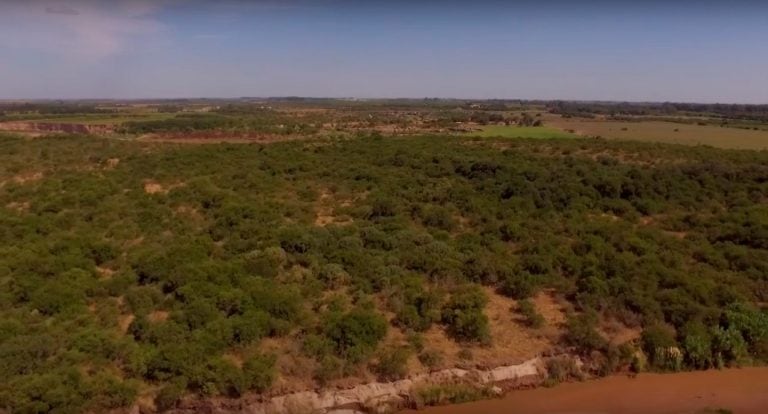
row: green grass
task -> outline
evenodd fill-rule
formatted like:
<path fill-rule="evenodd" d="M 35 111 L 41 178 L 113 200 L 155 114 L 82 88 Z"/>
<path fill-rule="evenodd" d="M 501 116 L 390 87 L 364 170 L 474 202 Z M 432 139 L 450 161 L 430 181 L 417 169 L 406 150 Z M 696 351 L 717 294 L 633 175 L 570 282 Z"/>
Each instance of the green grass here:
<path fill-rule="evenodd" d="M 547 127 L 525 127 L 498 125 L 484 126 L 481 131 L 472 132 L 470 135 L 474 136 L 487 137 L 522 138 L 552 139 L 563 138 L 573 138 L 577 136 L 555 128 Z"/>

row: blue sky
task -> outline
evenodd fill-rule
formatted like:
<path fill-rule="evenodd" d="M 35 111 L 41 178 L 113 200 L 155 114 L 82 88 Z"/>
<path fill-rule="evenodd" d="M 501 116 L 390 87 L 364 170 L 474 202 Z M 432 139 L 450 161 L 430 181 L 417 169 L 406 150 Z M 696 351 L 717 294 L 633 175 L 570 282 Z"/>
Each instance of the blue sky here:
<path fill-rule="evenodd" d="M 528 1 L 418 1 L 272 0 L 268 1 L 140 0 L 83 0 L 35 1 L 7 0 L 0 3 L 0 99 L 33 98 L 131 98 L 281 96 L 506 98 L 768 103 L 768 5 L 745 1 L 717 2 Z"/>

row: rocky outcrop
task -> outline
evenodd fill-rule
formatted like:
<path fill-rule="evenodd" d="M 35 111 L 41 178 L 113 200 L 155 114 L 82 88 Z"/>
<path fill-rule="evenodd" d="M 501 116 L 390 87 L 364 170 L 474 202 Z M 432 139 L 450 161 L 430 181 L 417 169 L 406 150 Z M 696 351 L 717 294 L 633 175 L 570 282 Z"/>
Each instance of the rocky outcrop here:
<path fill-rule="evenodd" d="M 186 401 L 173 411 L 177 414 L 199 412 L 215 413 L 282 414 L 307 413 L 327 414 L 378 413 L 390 413 L 410 406 L 415 393 L 422 388 L 436 385 L 463 384 L 480 387 L 493 387 L 496 392 L 501 393 L 503 389 L 509 389 L 537 385 L 544 381 L 547 375 L 545 359 L 535 358 L 517 365 L 505 366 L 487 370 L 457 368 L 416 375 L 409 378 L 392 382 L 376 382 L 359 385 L 350 389 L 336 390 L 307 391 L 278 396 L 261 401 L 245 398 L 238 400 L 206 400 Z"/>
<path fill-rule="evenodd" d="M 71 123 L 37 122 L 19 121 L 14 121 L 10 122 L 0 122 L 0 130 L 19 132 L 25 132 L 44 133 L 48 132 L 53 133 L 94 134 L 105 134 L 114 132 L 114 126 L 110 125 L 99 125 Z"/>

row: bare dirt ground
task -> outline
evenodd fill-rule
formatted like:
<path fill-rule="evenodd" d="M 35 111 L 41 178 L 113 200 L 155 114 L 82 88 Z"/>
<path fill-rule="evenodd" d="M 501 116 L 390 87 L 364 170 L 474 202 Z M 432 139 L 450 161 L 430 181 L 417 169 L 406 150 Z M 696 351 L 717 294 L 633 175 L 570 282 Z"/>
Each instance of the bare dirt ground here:
<path fill-rule="evenodd" d="M 477 413 L 496 414 L 673 414 L 715 414 L 718 409 L 737 414 L 763 414 L 768 412 L 768 367 L 689 372 L 672 374 L 641 374 L 635 378 L 616 376 L 599 380 L 564 384 L 549 388 L 541 388 L 530 390 L 514 391 L 500 399 L 449 406 L 429 408 L 418 412 L 426 414 L 473 414 Z"/>
<path fill-rule="evenodd" d="M 550 350 L 561 332 L 561 323 L 565 320 L 561 309 L 547 293 L 541 293 L 534 300 L 535 305 L 545 318 L 546 324 L 541 330 L 535 330 L 523 326 L 516 311 L 517 306 L 515 301 L 495 292 L 490 288 L 484 288 L 489 299 L 485 312 L 489 320 L 492 341 L 490 345 L 471 345 L 461 344 L 448 337 L 443 328 L 435 325 L 424 334 L 424 343 L 427 349 L 440 352 L 443 357 L 443 367 L 478 367 L 483 369 L 518 363 Z M 459 352 L 463 350 L 469 350 L 471 359 L 462 359 Z"/>

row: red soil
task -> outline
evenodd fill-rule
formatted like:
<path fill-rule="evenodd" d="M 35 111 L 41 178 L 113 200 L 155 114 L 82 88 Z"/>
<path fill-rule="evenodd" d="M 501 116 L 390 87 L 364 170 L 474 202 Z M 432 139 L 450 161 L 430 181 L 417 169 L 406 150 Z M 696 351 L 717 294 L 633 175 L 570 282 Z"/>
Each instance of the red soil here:
<path fill-rule="evenodd" d="M 716 413 L 715 409 L 722 409 L 737 414 L 768 414 L 768 367 L 691 372 L 672 374 L 642 374 L 634 378 L 616 376 L 599 380 L 564 384 L 553 387 L 513 392 L 500 399 L 426 409 L 418 412 L 425 414 L 521 414 L 525 413 L 552 414 L 682 414 Z"/>

